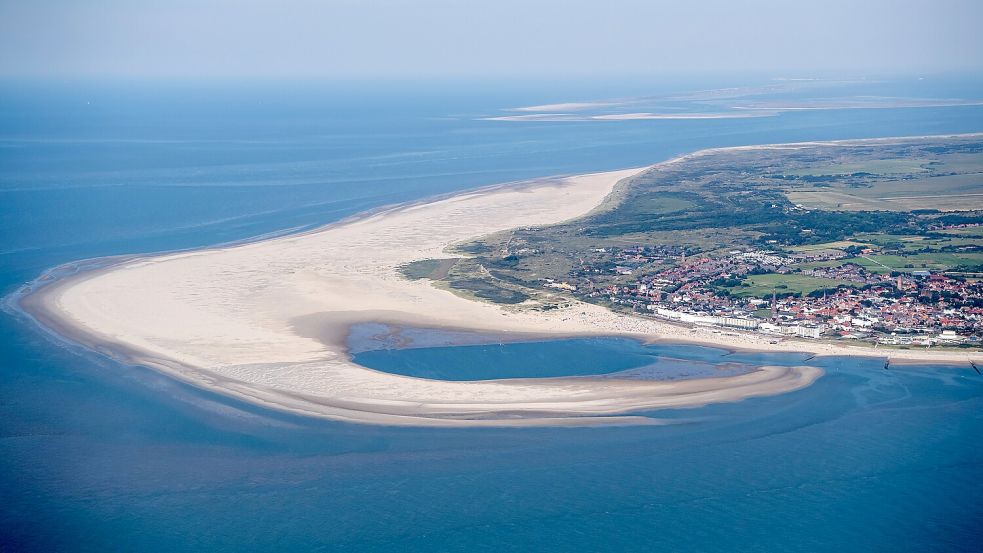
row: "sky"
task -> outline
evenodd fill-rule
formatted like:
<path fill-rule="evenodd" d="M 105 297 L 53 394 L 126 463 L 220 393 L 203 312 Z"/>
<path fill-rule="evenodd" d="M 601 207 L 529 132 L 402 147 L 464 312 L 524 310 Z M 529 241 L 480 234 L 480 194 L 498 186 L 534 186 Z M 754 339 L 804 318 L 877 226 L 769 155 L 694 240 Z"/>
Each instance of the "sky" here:
<path fill-rule="evenodd" d="M 577 0 L 156 0 L 0 0 L 0 77 L 292 78 L 450 76 L 752 73 L 804 77 L 816 74 L 863 74 L 977 72 L 983 70 L 983 0 L 885 0 L 821 1 L 787 0 L 591 1 Z"/>

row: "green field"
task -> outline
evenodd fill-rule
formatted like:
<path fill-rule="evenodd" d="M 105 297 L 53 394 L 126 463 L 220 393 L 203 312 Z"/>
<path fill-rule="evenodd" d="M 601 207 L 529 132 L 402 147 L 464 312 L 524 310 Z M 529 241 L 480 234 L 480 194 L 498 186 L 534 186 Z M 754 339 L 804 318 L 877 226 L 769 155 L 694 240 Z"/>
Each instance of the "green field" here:
<path fill-rule="evenodd" d="M 430 259 L 417 261 L 409 263 L 400 267 L 400 272 L 407 278 L 411 280 L 416 280 L 425 278 L 435 280 L 440 280 L 446 277 L 448 273 L 458 260 L 456 257 L 449 259 Z"/>
<path fill-rule="evenodd" d="M 858 234 L 847 240 L 797 246 L 788 249 L 792 251 L 802 253 L 810 253 L 834 250 L 844 251 L 851 246 L 870 248 L 876 251 L 878 256 L 888 253 L 895 253 L 911 256 L 909 263 L 925 263 L 943 266 L 956 266 L 967 263 L 976 264 L 975 252 L 951 252 L 956 248 L 971 248 L 983 246 L 983 238 L 968 233 L 945 233 L 942 237 L 932 236 L 880 234 Z M 894 261 L 881 261 L 888 266 Z M 926 249 L 935 251 L 925 252 Z M 976 229 L 962 229 L 967 231 Z"/>
<path fill-rule="evenodd" d="M 939 231 L 940 233 L 954 236 L 965 237 L 974 237 L 983 238 L 983 227 L 968 227 L 966 228 L 961 228 Z"/>
<path fill-rule="evenodd" d="M 525 301 L 531 297 L 520 291 L 498 285 L 494 280 L 487 278 L 474 278 L 470 279 L 454 279 L 450 281 L 449 285 L 451 289 L 494 303 L 507 304 L 517 304 Z"/>
<path fill-rule="evenodd" d="M 963 266 L 973 267 L 983 264 L 983 253 L 959 253 L 932 252 L 905 256 L 899 255 L 873 255 L 867 258 L 856 258 L 851 261 L 863 266 L 872 272 L 883 273 L 895 270 L 906 272 L 918 270 L 948 271 Z"/>
<path fill-rule="evenodd" d="M 696 206 L 695 202 L 686 199 L 665 194 L 652 194 L 650 195 L 643 195 L 632 200 L 632 209 L 635 211 L 654 215 L 672 213 L 678 212 L 692 208 Z"/>
<path fill-rule="evenodd" d="M 749 285 L 730 288 L 732 295 L 743 297 L 759 297 L 764 298 L 768 297 L 774 292 L 779 294 L 790 293 L 798 293 L 805 295 L 812 291 L 827 288 L 835 288 L 841 285 L 852 285 L 849 282 L 797 274 L 776 274 L 753 275 L 747 278 L 743 283 Z"/>
<path fill-rule="evenodd" d="M 913 252 L 927 248 L 931 249 L 952 248 L 968 246 L 978 246 L 983 245 L 983 240 L 977 237 L 952 235 L 941 238 L 911 235 L 864 234 L 855 236 L 854 240 L 868 243 L 878 246 L 908 252 Z"/>
<path fill-rule="evenodd" d="M 845 240 L 830 242 L 815 244 L 809 244 L 788 248 L 793 252 L 808 253 L 832 250 L 843 250 L 851 246 L 865 247 L 869 247 L 875 244 L 869 242 L 865 242 L 857 238 L 858 239 Z"/>
<path fill-rule="evenodd" d="M 792 202 L 811 209 L 846 210 L 850 211 L 867 210 L 907 211 L 919 209 L 937 209 L 943 211 L 955 211 L 983 209 L 983 176 L 976 174 L 934 176 L 911 179 L 875 181 L 866 187 L 852 187 L 837 184 L 825 187 L 798 188 L 786 191 L 786 195 Z"/>
<path fill-rule="evenodd" d="M 784 174 L 799 177 L 785 192 L 790 201 L 810 209 L 845 210 L 851 211 L 866 210 L 908 211 L 922 209 L 937 209 L 943 211 L 959 211 L 983 209 L 983 153 L 960 153 L 928 158 L 904 159 L 860 159 L 843 162 L 813 165 L 787 170 Z"/>
<path fill-rule="evenodd" d="M 926 159 L 899 159 L 872 160 L 842 163 L 819 164 L 793 170 L 786 171 L 786 174 L 801 176 L 841 176 L 862 173 L 889 175 L 919 173 L 928 171 L 927 166 L 930 160 Z"/>
<path fill-rule="evenodd" d="M 800 264 L 795 266 L 804 269 L 819 267 L 833 267 L 851 263 L 861 266 L 873 273 L 888 273 L 893 271 L 908 272 L 919 270 L 944 271 L 951 271 L 961 267 L 976 267 L 983 264 L 983 253 L 960 253 L 930 252 L 926 253 L 907 255 L 874 255 L 852 258 L 848 260 L 837 260 Z"/>

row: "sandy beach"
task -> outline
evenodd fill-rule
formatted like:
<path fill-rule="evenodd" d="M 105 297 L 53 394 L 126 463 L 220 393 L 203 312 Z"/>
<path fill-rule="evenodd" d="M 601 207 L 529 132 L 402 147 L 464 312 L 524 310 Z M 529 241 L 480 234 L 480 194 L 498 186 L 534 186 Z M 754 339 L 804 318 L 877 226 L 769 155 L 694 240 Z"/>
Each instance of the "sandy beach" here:
<path fill-rule="evenodd" d="M 424 203 L 396 207 L 333 224 L 314 231 L 240 245 L 126 259 L 110 266 L 62 278 L 20 298 L 21 307 L 50 329 L 67 338 L 130 363 L 149 366 L 190 383 L 245 400 L 297 413 L 359 423 L 457 426 L 575 424 L 654 424 L 656 419 L 629 415 L 634 411 L 696 406 L 786 392 L 806 387 L 822 375 L 816 367 L 766 367 L 738 376 L 667 382 L 580 378 L 519 379 L 472 382 L 426 380 L 378 372 L 352 363 L 345 347 L 349 326 L 365 321 L 529 336 L 628 335 L 642 339 L 700 342 L 732 349 L 810 352 L 819 355 L 885 355 L 885 350 L 807 341 L 771 343 L 768 337 L 746 334 L 725 335 L 703 328 L 685 329 L 661 321 L 615 313 L 598 306 L 574 302 L 567 308 L 544 312 L 469 300 L 431 285 L 427 280 L 407 281 L 396 268 L 414 260 L 448 257 L 447 247 L 470 238 L 517 227 L 555 223 L 583 215 L 598 205 L 620 181 L 646 170 L 636 169 L 538 180 L 482 189 Z M 892 360 L 965 363 L 967 354 L 933 351 L 891 351 Z"/>

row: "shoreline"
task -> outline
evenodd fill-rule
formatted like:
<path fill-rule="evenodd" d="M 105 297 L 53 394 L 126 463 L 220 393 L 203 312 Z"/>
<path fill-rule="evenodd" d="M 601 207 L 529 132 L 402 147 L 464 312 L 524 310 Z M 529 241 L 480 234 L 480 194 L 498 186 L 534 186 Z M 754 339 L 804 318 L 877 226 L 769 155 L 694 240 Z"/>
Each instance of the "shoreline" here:
<path fill-rule="evenodd" d="M 397 206 L 385 206 L 314 229 L 228 245 L 143 256 L 136 255 L 66 264 L 48 271 L 9 300 L 49 333 L 125 363 L 146 366 L 195 386 L 268 407 L 306 415 L 360 423 L 429 426 L 519 426 L 607 424 L 657 424 L 659 420 L 625 413 L 702 405 L 787 392 L 808 386 L 823 372 L 814 367 L 763 367 L 745 375 L 677 381 L 598 381 L 583 377 L 456 382 L 423 380 L 380 372 L 353 364 L 345 342 L 350 326 L 365 322 L 495 333 L 515 337 L 623 336 L 648 341 L 697 344 L 734 351 L 797 352 L 826 356 L 890 357 L 893 362 L 965 364 L 975 352 L 893 350 L 792 340 L 770 345 L 768 337 L 717 335 L 705 329 L 689 329 L 690 336 L 678 336 L 685 327 L 616 313 L 601 307 L 577 302 L 556 312 L 524 313 L 499 306 L 467 300 L 429 284 L 400 278 L 394 268 L 407 261 L 444 256 L 444 249 L 467 238 L 516 227 L 555 223 L 580 216 L 600 205 L 618 183 L 649 168 L 643 168 L 494 185 Z M 661 166 L 724 150 L 803 147 L 821 144 L 917 140 L 926 136 L 704 149 L 655 165 Z M 65 266 L 80 269 L 69 275 L 56 275 Z"/>

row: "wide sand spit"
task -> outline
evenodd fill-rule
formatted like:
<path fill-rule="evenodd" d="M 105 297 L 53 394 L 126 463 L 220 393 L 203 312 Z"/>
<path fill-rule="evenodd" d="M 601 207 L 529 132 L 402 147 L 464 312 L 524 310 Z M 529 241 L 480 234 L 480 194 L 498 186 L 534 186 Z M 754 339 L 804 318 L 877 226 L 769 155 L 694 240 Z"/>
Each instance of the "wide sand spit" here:
<path fill-rule="evenodd" d="M 397 267 L 416 260 L 450 257 L 449 246 L 497 231 L 556 223 L 583 215 L 599 205 L 618 183 L 648 169 L 635 169 L 544 179 L 485 188 L 423 203 L 393 207 L 343 221 L 313 231 L 232 246 L 130 258 L 38 286 L 20 299 L 20 306 L 48 328 L 69 339 L 133 364 L 145 365 L 195 385 L 244 400 L 296 413 L 352 422 L 397 425 L 476 426 L 586 424 L 653 424 L 656 419 L 625 413 L 697 406 L 804 389 L 822 375 L 821 369 L 809 366 L 764 366 L 743 375 L 676 381 L 653 381 L 582 377 L 472 381 L 427 380 L 379 372 L 353 363 L 345 342 L 351 325 L 366 322 L 471 330 L 517 336 L 627 335 L 643 339 L 710 343 L 732 349 L 811 352 L 820 355 L 885 355 L 883 351 L 807 341 L 773 343 L 767 338 L 750 334 L 720 334 L 708 329 L 688 329 L 652 319 L 615 313 L 603 307 L 572 301 L 569 307 L 546 311 L 474 301 L 434 286 L 427 280 L 406 280 Z M 891 353 L 895 359 L 965 362 L 965 354 L 915 351 Z M 666 162 L 672 163 L 712 152 L 708 150 Z"/>

